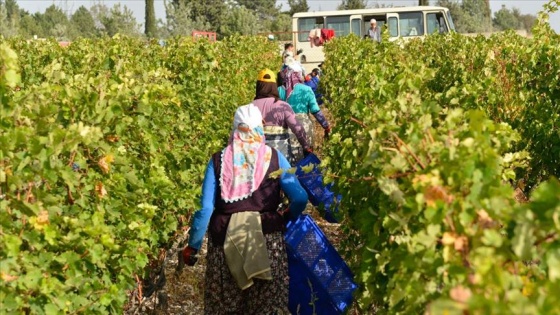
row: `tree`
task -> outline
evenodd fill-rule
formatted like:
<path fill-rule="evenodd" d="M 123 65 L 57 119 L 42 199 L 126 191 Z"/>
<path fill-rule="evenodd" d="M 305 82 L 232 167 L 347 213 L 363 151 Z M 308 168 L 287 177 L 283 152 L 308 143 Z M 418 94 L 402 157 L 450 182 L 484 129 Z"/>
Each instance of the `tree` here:
<path fill-rule="evenodd" d="M 260 23 L 259 19 L 254 11 L 248 9 L 243 6 L 235 7 L 230 10 L 228 10 L 224 17 L 225 17 L 223 22 L 220 26 L 219 32 L 223 36 L 230 36 L 235 34 L 248 35 L 256 35 L 260 28 Z"/>
<path fill-rule="evenodd" d="M 491 17 L 489 14 L 490 10 L 488 6 L 488 0 L 462 0 L 462 8 L 465 13 L 465 16 L 463 22 L 465 25 L 466 31 L 470 33 L 476 33 L 487 32 L 492 31 L 492 24 Z"/>
<path fill-rule="evenodd" d="M 149 37 L 154 37 L 156 34 L 157 30 L 155 14 L 154 0 L 146 0 L 145 3 L 145 35 Z"/>
<path fill-rule="evenodd" d="M 391 3 L 381 3 L 377 2 L 375 3 L 369 7 L 373 8 L 392 8 L 395 6 Z"/>
<path fill-rule="evenodd" d="M 462 19 L 463 19 L 465 14 L 461 7 L 461 4 L 456 0 L 438 0 L 436 3 L 437 6 L 440 6 L 448 8 L 449 10 L 455 25 L 456 29 L 457 32 L 462 33 L 464 32 L 461 28 L 462 23 Z"/>
<path fill-rule="evenodd" d="M 7 16 L 7 18 L 15 21 L 19 20 L 20 14 L 20 9 L 16 1 L 17 0 L 8 0 L 2 1 L 0 0 L 0 6 L 4 6 L 6 10 Z"/>
<path fill-rule="evenodd" d="M 35 16 L 30 14 L 26 11 L 22 10 L 20 14 L 19 31 L 19 35 L 23 37 L 28 38 L 32 37 L 36 35 L 39 36 L 43 36 L 43 30 L 39 24 Z"/>
<path fill-rule="evenodd" d="M 491 22 L 492 18 L 492 14 L 490 6 L 490 0 L 485 0 L 484 12 L 484 16 L 485 20 Z"/>
<path fill-rule="evenodd" d="M 215 31 L 219 29 L 223 17 L 226 12 L 226 3 L 222 0 L 174 0 L 172 2 L 176 9 L 180 7 L 183 8 L 189 8 L 190 12 L 189 14 L 192 20 L 196 20 L 206 22 L 210 25 L 208 26 L 201 30 L 208 31 Z"/>
<path fill-rule="evenodd" d="M 14 0 L 8 0 L 6 1 L 0 1 L 0 36 L 9 37 L 17 35 L 19 30 L 19 9 L 17 5 Z"/>
<path fill-rule="evenodd" d="M 44 37 L 48 37 L 52 36 L 59 40 L 68 39 L 67 33 L 69 24 L 68 18 L 61 8 L 58 7 L 53 4 L 46 9 L 44 13 L 36 13 L 34 16 L 42 31 L 38 36 Z"/>
<path fill-rule="evenodd" d="M 455 25 L 456 27 L 456 31 L 460 33 L 473 33 L 488 32 L 492 30 L 491 20 L 487 16 L 489 9 L 487 6 L 487 0 L 465 0 L 461 1 L 457 0 L 438 0 L 436 5 L 446 7 L 449 9 Z"/>
<path fill-rule="evenodd" d="M 140 26 L 137 22 L 131 10 L 126 6 L 121 8 L 121 4 L 116 4 L 110 9 L 100 3 L 92 7 L 91 11 L 97 26 L 99 28 L 108 35 L 112 37 L 118 33 L 128 36 L 140 36 Z"/>
<path fill-rule="evenodd" d="M 509 9 L 503 4 L 502 7 L 499 11 L 495 12 L 493 22 L 493 26 L 500 30 L 516 30 L 521 28 L 521 24 L 517 17 L 514 15 L 513 11 Z"/>
<path fill-rule="evenodd" d="M 266 20 L 263 24 L 262 31 L 267 32 L 275 32 L 280 33 L 277 37 L 278 40 L 287 40 L 292 41 L 292 20 L 291 16 L 287 13 L 279 13 L 274 19 Z"/>
<path fill-rule="evenodd" d="M 164 2 L 166 9 L 166 21 L 161 23 L 159 31 L 161 37 L 182 36 L 190 36 L 193 30 L 205 30 L 211 27 L 205 20 L 204 17 L 198 17 L 194 18 L 191 13 L 190 6 L 183 1 L 174 2 L 170 3 Z"/>
<path fill-rule="evenodd" d="M 342 3 L 338 6 L 338 10 L 348 10 L 359 9 L 363 9 L 367 7 L 367 0 L 342 0 Z"/>
<path fill-rule="evenodd" d="M 240 6 L 244 6 L 248 9 L 255 11 L 260 19 L 267 18 L 271 18 L 276 17 L 279 13 L 279 9 L 276 5 L 276 0 L 237 0 L 237 4 Z"/>
<path fill-rule="evenodd" d="M 301 12 L 305 12 L 309 11 L 309 6 L 307 2 L 307 0 L 288 0 L 288 3 L 290 7 L 289 15 L 292 16 L 296 13 Z"/>
<path fill-rule="evenodd" d="M 81 37 L 92 37 L 97 35 L 97 31 L 94 19 L 92 15 L 88 9 L 81 5 L 74 13 L 70 19 L 70 23 L 72 31 L 72 38 Z"/>
<path fill-rule="evenodd" d="M 537 19 L 538 18 L 534 15 L 530 14 L 521 14 L 521 13 L 518 8 L 514 8 L 513 7 L 512 12 L 516 19 L 519 21 L 521 29 L 523 29 L 529 33 L 531 33 L 533 27 Z"/>
<path fill-rule="evenodd" d="M 429 4 L 429 0 L 419 0 L 419 4 L 417 5 L 422 6 L 428 6 Z"/>

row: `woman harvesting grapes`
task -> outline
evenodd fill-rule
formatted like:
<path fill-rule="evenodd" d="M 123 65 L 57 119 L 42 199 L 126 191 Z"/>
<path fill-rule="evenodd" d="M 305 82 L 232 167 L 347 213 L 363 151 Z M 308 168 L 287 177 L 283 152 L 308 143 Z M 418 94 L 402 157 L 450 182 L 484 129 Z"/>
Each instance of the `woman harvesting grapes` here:
<path fill-rule="evenodd" d="M 202 209 L 195 213 L 191 228 L 188 247 L 183 250 L 182 258 L 189 266 L 196 263 L 196 256 L 207 228 L 209 233 L 205 290 L 205 314 L 288 314 L 288 288 L 289 282 L 286 249 L 283 236 L 285 228 L 285 215 L 295 219 L 304 209 L 307 203 L 307 194 L 300 185 L 295 175 L 280 171 L 280 177 L 271 176 L 278 171 L 290 168 L 290 164 L 283 155 L 276 150 L 266 145 L 261 114 L 256 106 L 250 104 L 240 107 L 235 113 L 233 129 L 228 146 L 220 152 L 214 154 L 207 165 L 202 192 Z M 281 190 L 286 194 L 291 203 L 288 212 L 282 215 L 277 211 L 281 201 Z"/>

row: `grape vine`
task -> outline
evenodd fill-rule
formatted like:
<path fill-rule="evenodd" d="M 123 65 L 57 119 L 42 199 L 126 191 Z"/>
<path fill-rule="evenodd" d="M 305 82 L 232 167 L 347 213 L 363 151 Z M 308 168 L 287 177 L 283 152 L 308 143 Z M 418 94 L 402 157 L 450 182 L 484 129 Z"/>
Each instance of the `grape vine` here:
<path fill-rule="evenodd" d="M 559 131 L 560 67 L 560 37 L 552 31 L 542 15 L 532 39 L 522 38 L 511 32 L 490 37 L 434 36 L 402 45 L 386 42 L 379 45 L 353 37 L 339 38 L 327 44 L 323 84 L 336 125 L 323 161 L 343 198 L 344 225 L 347 231 L 346 256 L 351 263 L 361 286 L 357 297 L 360 308 L 366 313 L 376 310 L 380 314 L 558 314 L 560 310 L 555 301 L 560 298 L 560 248 L 558 215 L 560 211 L 560 183 L 552 177 L 559 177 L 560 137 Z M 514 196 L 514 188 L 530 193 L 530 202 L 520 202 Z M 557 8 L 559 1 L 550 1 L 548 11 Z"/>
<path fill-rule="evenodd" d="M 275 45 L 261 38 L 235 37 L 216 43 L 176 38 L 162 48 L 158 43 L 116 36 L 98 40 L 84 39 L 73 42 L 69 47 L 61 47 L 54 41 L 0 40 L 0 101 L 0 220 L 2 240 L 0 244 L 0 313 L 58 314 L 63 313 L 119 313 L 127 299 L 126 292 L 134 287 L 148 261 L 154 258 L 198 206 L 198 199 L 204 168 L 211 154 L 224 146 L 229 134 L 232 113 L 237 106 L 249 103 L 254 95 L 255 75 L 260 68 L 276 66 L 280 62 Z"/>

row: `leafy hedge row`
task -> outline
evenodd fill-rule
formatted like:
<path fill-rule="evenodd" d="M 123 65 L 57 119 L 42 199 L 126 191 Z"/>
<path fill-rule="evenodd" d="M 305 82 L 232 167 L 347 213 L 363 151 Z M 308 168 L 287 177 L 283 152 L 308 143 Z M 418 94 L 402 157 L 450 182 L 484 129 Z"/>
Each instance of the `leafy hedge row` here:
<path fill-rule="evenodd" d="M 190 213 L 198 207 L 197 197 L 207 159 L 227 141 L 234 109 L 253 100 L 256 72 L 263 67 L 275 67 L 279 62 L 274 45 L 258 38 L 237 37 L 215 43 L 176 38 L 165 46 L 117 36 L 111 39 L 80 40 L 63 49 L 56 43 L 18 40 L 0 41 L 0 196 L 0 220 L 2 240 L 0 244 L 0 312 L 43 314 L 88 312 L 93 313 L 119 312 L 126 301 L 126 291 L 132 289 L 136 282 L 135 276 L 170 238 Z"/>
<path fill-rule="evenodd" d="M 558 314 L 560 294 L 560 183 L 549 176 L 559 176 L 560 134 L 558 130 L 560 89 L 560 38 L 541 20 L 533 39 L 525 39 L 509 33 L 491 37 L 436 36 L 402 45 L 386 42 L 379 45 L 353 37 L 339 38 L 327 44 L 323 84 L 336 125 L 324 161 L 331 179 L 336 179 L 338 189 L 343 195 L 344 224 L 349 236 L 346 241 L 347 258 L 352 264 L 361 289 L 357 296 L 360 307 L 367 313 L 376 308 L 380 314 L 515 314 Z M 515 199 L 512 185 L 520 182 L 534 185 L 529 203 L 520 203 Z"/>

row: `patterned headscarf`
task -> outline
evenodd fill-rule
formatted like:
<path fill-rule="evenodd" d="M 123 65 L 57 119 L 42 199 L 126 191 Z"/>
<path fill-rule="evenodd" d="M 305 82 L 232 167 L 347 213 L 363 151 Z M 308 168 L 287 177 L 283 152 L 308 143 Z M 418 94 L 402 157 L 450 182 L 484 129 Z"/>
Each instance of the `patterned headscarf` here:
<path fill-rule="evenodd" d="M 270 164 L 271 156 L 271 148 L 266 146 L 262 122 L 262 116 L 259 109 L 252 104 L 249 104 L 238 108 L 235 114 L 233 129 L 228 145 L 222 153 L 222 163 L 220 173 L 221 196 L 223 200 L 229 203 L 245 199 L 251 196 L 254 191 L 258 189 L 264 178 Z"/>

